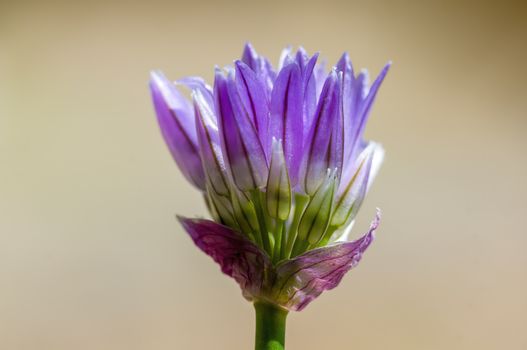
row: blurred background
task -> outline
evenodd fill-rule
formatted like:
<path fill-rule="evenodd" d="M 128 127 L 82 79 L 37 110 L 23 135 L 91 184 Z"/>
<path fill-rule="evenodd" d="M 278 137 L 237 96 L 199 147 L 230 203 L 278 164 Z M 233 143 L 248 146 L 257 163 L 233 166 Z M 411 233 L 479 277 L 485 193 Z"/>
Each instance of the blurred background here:
<path fill-rule="evenodd" d="M 383 221 L 375 241 L 358 268 L 346 277 L 340 287 L 322 296 L 301 313 L 289 315 L 287 349 L 527 349 L 527 231 L 524 224 L 527 213 L 527 43 L 527 6 L 521 1 L 327 1 L 205 2 L 152 1 L 139 3 L 112 1 L 2 1 L 0 10 L 0 348 L 16 350 L 88 350 L 251 349 L 253 345 L 253 307 L 242 299 L 238 286 L 220 273 L 219 268 L 195 247 L 174 218 L 176 213 L 191 216 L 207 215 L 200 195 L 185 182 L 172 160 L 158 131 L 147 87 L 150 69 L 161 68 L 173 79 L 197 74 L 211 80 L 214 64 L 226 65 L 239 56 L 247 40 L 275 63 L 284 45 L 303 46 L 311 53 L 319 50 L 331 65 L 347 49 L 355 65 L 376 74 L 387 60 L 395 62 L 380 92 L 367 129 L 367 137 L 384 143 L 388 158 L 357 220 L 355 237 L 367 228 L 377 206 L 383 209 Z"/>

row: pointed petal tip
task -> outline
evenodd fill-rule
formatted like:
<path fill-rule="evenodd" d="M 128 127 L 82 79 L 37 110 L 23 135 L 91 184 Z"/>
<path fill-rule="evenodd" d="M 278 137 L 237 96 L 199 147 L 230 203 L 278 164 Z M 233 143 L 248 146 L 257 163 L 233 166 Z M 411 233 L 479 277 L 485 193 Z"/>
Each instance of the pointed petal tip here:
<path fill-rule="evenodd" d="M 190 91 L 191 99 L 194 101 L 196 101 L 196 99 L 200 99 L 200 101 L 203 97 L 203 96 L 202 92 L 198 89 L 194 89 Z"/>
<path fill-rule="evenodd" d="M 157 72 L 160 70 L 156 69 L 151 69 L 153 70 L 150 70 L 149 74 L 150 80 L 154 80 L 156 78 Z"/>
<path fill-rule="evenodd" d="M 277 139 L 277 138 L 273 136 L 272 139 L 272 148 L 273 152 L 275 151 L 279 151 L 282 146 L 282 139 Z"/>
<path fill-rule="evenodd" d="M 207 221 L 206 219 L 198 218 L 185 217 L 185 216 L 178 214 L 175 215 L 175 216 L 179 223 L 187 230 L 189 229 L 192 224 L 199 224 L 201 220 L 202 221 Z"/>
<path fill-rule="evenodd" d="M 244 49 L 249 50 L 254 50 L 254 47 L 250 41 L 246 41 L 244 45 Z"/>
<path fill-rule="evenodd" d="M 369 235 L 373 238 L 375 238 L 376 232 L 380 224 L 381 219 L 382 215 L 381 209 L 378 207 L 377 206 L 375 216 L 370 225 L 370 227 L 369 231 L 367 235 Z"/>
<path fill-rule="evenodd" d="M 226 79 L 226 73 L 223 69 L 218 66 L 215 66 L 214 73 L 214 80 L 215 84 L 218 80 L 222 81 Z"/>
<path fill-rule="evenodd" d="M 233 64 L 236 71 L 241 70 L 239 71 L 246 70 L 244 71 L 251 70 L 251 69 L 246 63 L 241 60 L 238 59 L 234 61 Z"/>
<path fill-rule="evenodd" d="M 333 81 L 333 82 L 337 80 L 339 76 L 337 68 L 334 66 L 333 66 L 330 73 L 328 75 L 327 79 Z"/>
<path fill-rule="evenodd" d="M 342 54 L 340 60 L 339 58 L 339 62 L 345 62 L 347 64 L 351 64 L 351 61 L 350 56 L 348 52 L 349 51 L 344 51 Z"/>
<path fill-rule="evenodd" d="M 152 79 L 157 77 L 160 76 L 164 76 L 164 74 L 161 69 L 153 69 L 151 70 L 150 71 L 150 76 Z"/>
<path fill-rule="evenodd" d="M 155 69 L 150 71 L 150 83 L 151 87 L 159 87 L 167 83 L 169 81 L 168 80 L 164 73 L 159 69 Z"/>
<path fill-rule="evenodd" d="M 251 42 L 247 41 L 244 46 L 243 49 L 242 58 L 243 60 L 247 59 L 251 60 L 251 61 L 256 59 L 258 55 L 254 47 Z"/>
<path fill-rule="evenodd" d="M 190 219 L 185 217 L 178 214 L 176 214 L 176 219 L 182 227 L 186 230 L 188 230 L 188 224 Z"/>
<path fill-rule="evenodd" d="M 282 70 L 287 69 L 295 69 L 295 67 L 299 69 L 300 72 L 300 66 L 296 60 L 288 60 L 287 63 L 286 61 Z"/>
<path fill-rule="evenodd" d="M 384 74 L 385 75 L 389 70 L 393 64 L 393 61 L 389 60 L 384 66 L 381 72 L 381 74 Z"/>
<path fill-rule="evenodd" d="M 382 82 L 390 69 L 392 65 L 392 61 L 390 59 L 384 66 L 378 75 L 375 82 L 382 83 Z"/>

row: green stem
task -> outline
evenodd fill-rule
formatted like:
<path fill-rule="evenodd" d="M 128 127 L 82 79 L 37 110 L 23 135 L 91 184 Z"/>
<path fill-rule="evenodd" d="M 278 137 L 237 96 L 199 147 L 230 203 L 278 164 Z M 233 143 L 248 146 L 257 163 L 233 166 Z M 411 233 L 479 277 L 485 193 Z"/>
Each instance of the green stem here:
<path fill-rule="evenodd" d="M 256 325 L 255 350 L 285 350 L 285 335 L 287 311 L 269 303 L 263 302 L 255 302 L 254 305 L 256 313 Z"/>

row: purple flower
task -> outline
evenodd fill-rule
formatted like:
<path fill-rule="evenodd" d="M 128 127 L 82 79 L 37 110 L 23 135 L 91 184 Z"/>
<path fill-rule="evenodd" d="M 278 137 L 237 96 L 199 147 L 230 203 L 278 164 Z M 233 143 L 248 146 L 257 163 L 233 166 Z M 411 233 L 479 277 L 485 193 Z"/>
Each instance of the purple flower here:
<path fill-rule="evenodd" d="M 363 139 L 364 129 L 379 88 L 390 66 L 386 65 L 374 82 L 369 86 L 367 72 L 355 73 L 348 55 L 344 54 L 328 74 L 316 55 L 309 57 L 301 47 L 295 54 L 289 49 L 284 50 L 277 70 L 248 44 L 245 48 L 241 59 L 222 69 L 216 68 L 213 88 L 196 76 L 170 83 L 161 72 L 152 72 L 150 87 L 161 131 L 173 157 L 187 179 L 203 193 L 214 221 L 180 218 L 181 222 L 197 246 L 210 256 L 220 265 L 223 272 L 237 280 L 247 300 L 269 302 L 285 309 L 299 311 L 324 291 L 336 287 L 346 272 L 356 265 L 373 239 L 380 217 L 378 213 L 368 232 L 356 241 L 348 242 L 348 235 L 358 211 L 382 161 L 384 152 L 380 144 Z M 192 101 L 188 101 L 178 90 L 178 85 L 191 89 Z"/>

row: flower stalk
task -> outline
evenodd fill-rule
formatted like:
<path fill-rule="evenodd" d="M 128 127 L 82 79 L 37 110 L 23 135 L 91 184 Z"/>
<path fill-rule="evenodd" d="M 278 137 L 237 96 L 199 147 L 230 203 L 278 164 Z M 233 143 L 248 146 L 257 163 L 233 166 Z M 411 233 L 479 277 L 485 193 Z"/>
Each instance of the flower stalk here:
<path fill-rule="evenodd" d="M 257 301 L 254 305 L 256 316 L 255 350 L 285 350 L 285 342 L 286 320 L 288 313 L 288 311 L 269 303 Z"/>

